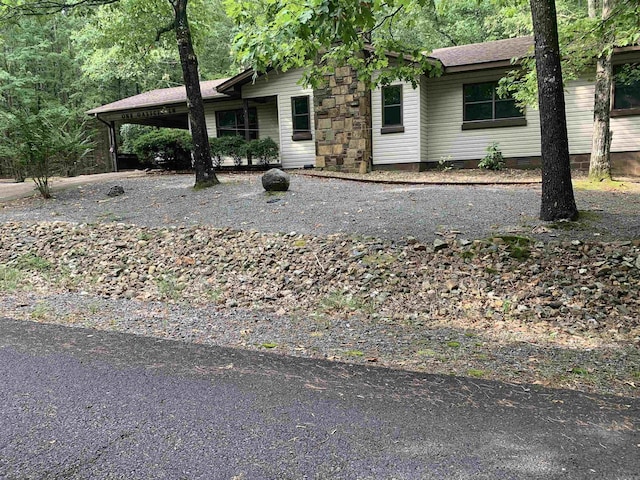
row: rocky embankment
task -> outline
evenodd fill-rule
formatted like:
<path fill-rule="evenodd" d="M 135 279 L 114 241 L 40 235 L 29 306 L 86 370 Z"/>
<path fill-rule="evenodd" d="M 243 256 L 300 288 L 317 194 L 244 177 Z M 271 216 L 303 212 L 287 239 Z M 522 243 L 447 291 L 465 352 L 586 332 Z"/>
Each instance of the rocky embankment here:
<path fill-rule="evenodd" d="M 250 232 L 208 227 L 149 228 L 115 223 L 79 224 L 61 222 L 35 223 L 5 222 L 0 237 L 0 286 L 2 290 L 61 291 L 83 292 L 100 297 L 176 302 L 185 301 L 195 305 L 213 305 L 229 309 L 241 307 L 285 315 L 363 316 L 371 323 L 394 321 L 419 326 L 447 326 L 478 329 L 501 329 L 526 333 L 546 330 L 582 336 L 599 336 L 609 341 L 640 342 L 640 242 L 586 243 L 579 241 L 537 243 L 522 237 L 505 236 L 471 242 L 443 232 L 434 244 L 424 245 L 411 238 L 394 242 L 340 235 L 318 236 Z"/>

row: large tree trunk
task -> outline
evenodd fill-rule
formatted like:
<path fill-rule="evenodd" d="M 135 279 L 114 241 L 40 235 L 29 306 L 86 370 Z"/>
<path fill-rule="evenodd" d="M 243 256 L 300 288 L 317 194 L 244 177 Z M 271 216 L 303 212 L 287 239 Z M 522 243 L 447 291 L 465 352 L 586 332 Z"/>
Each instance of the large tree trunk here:
<path fill-rule="evenodd" d="M 603 50 L 597 60 L 594 105 L 594 116 L 592 136 L 592 143 L 588 178 L 598 180 L 611 178 L 610 146 L 611 142 L 610 121 L 611 93 L 613 76 L 611 59 L 613 43 L 612 32 L 608 29 L 601 46 Z M 602 20 L 607 20 L 610 15 L 614 0 L 603 0 Z"/>
<path fill-rule="evenodd" d="M 595 18 L 597 14 L 598 6 L 598 1 L 596 0 L 587 0 L 588 14 L 589 18 Z"/>
<path fill-rule="evenodd" d="M 575 220 L 578 215 L 572 188 L 565 106 L 559 48 L 555 0 L 530 0 L 534 33 L 541 131 L 542 177 L 542 197 L 540 219 L 547 221 L 562 219 Z"/>
<path fill-rule="evenodd" d="M 201 92 L 197 58 L 194 52 L 187 14 L 187 0 L 174 0 L 173 4 L 175 12 L 175 26 L 176 36 L 186 91 L 190 125 L 193 143 L 193 155 L 195 175 L 195 188 L 201 188 L 207 187 L 220 183 L 215 173 L 212 161 Z"/>

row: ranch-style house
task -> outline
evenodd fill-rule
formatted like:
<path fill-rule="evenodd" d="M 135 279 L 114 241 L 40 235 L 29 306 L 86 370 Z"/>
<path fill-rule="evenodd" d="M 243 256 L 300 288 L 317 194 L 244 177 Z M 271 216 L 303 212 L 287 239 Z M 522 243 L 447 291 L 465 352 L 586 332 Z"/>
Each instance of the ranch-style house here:
<path fill-rule="evenodd" d="M 301 71 L 272 72 L 256 75 L 250 69 L 230 78 L 201 82 L 209 137 L 237 134 L 249 139 L 270 137 L 279 144 L 281 168 L 322 168 L 345 171 L 399 169 L 419 171 L 437 166 L 442 159 L 460 167 L 475 167 L 491 143 L 497 142 L 510 168 L 540 165 L 540 128 L 538 111 L 532 108 L 519 111 L 513 99 L 499 97 L 496 92 L 497 81 L 513 68 L 512 59 L 532 55 L 533 37 L 520 37 L 492 42 L 437 49 L 430 54 L 431 59 L 442 64 L 444 74 L 436 78 L 422 77 L 415 88 L 409 83 L 400 81 L 372 90 L 365 87 L 350 67 L 340 67 L 327 77 L 324 87 L 316 89 L 300 85 Z M 113 164 L 117 168 L 116 132 L 121 124 L 130 123 L 188 129 L 188 116 L 184 86 L 150 91 L 93 109 L 87 112 L 109 126 Z M 640 80 L 630 84 L 614 86 L 611 110 L 612 162 L 615 174 L 640 175 Z M 594 80 L 592 73 L 566 84 L 566 108 L 570 151 L 574 168 L 587 169 L 591 146 L 594 94 Z M 613 56 L 614 71 L 626 64 L 640 65 L 640 46 L 617 48 Z"/>

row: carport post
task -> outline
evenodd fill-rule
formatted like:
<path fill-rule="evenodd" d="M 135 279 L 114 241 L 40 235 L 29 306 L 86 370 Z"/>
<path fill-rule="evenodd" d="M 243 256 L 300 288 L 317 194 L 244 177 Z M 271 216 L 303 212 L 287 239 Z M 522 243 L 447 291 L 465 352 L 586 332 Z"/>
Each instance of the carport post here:
<path fill-rule="evenodd" d="M 245 139 L 248 143 L 251 139 L 250 125 L 249 118 L 249 99 L 243 99 L 243 113 L 244 121 Z M 247 161 L 248 165 L 253 165 L 250 151 L 247 155 Z"/>
<path fill-rule="evenodd" d="M 106 125 L 108 129 L 109 141 L 109 150 L 112 163 L 113 171 L 118 173 L 118 163 L 117 159 L 118 155 L 117 139 L 116 134 L 115 123 L 114 121 L 108 122 L 100 118 L 98 114 L 95 114 L 95 118 L 102 123 Z"/>
<path fill-rule="evenodd" d="M 114 173 L 119 171 L 118 166 L 118 150 L 116 134 L 115 123 L 113 120 L 109 125 L 109 132 L 110 152 L 112 159 L 113 169 Z"/>

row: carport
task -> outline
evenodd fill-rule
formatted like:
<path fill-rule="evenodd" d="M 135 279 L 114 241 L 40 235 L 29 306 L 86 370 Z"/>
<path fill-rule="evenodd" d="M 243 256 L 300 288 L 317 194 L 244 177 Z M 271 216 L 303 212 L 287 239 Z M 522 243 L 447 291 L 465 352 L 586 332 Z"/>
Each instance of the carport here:
<path fill-rule="evenodd" d="M 165 128 L 189 129 L 188 113 L 185 86 L 157 89 L 127 98 L 89 110 L 87 113 L 106 125 L 109 133 L 110 154 L 114 171 L 118 171 L 119 167 L 118 158 L 117 132 L 122 124 L 139 124 Z M 215 87 L 229 79 L 220 79 L 201 82 L 201 88 L 203 101 L 235 98 L 218 92 Z"/>

